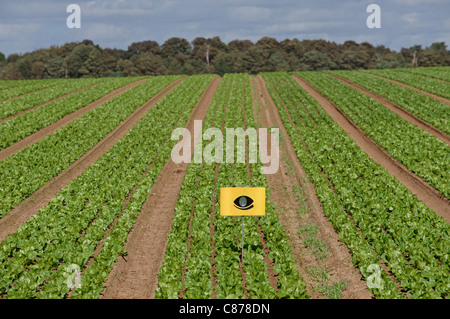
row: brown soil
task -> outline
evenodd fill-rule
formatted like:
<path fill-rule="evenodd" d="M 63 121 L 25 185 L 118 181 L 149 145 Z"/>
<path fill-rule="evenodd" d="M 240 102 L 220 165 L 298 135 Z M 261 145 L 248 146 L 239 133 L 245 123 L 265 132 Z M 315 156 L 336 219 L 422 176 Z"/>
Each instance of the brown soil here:
<path fill-rule="evenodd" d="M 412 89 L 422 94 L 424 94 L 435 99 L 448 105 L 450 105 L 450 100 L 447 99 L 443 97 L 430 93 L 414 87 L 408 85 L 401 82 L 397 81 L 374 74 L 368 73 L 369 75 L 382 79 L 401 86 L 405 88 Z"/>
<path fill-rule="evenodd" d="M 104 290 L 100 298 L 117 299 L 141 299 L 154 298 L 158 280 L 157 275 L 162 264 L 167 243 L 167 233 L 169 232 L 179 191 L 189 163 L 176 164 L 169 159 L 153 185 L 150 193 L 128 237 L 125 247 L 128 253 L 127 259 L 118 259 L 106 282 Z M 220 82 L 220 78 L 216 77 L 210 84 L 193 111 L 186 127 L 189 131 L 193 131 L 194 120 L 203 120 L 205 116 L 210 103 Z M 191 145 L 194 145 L 193 134 L 192 135 Z"/>
<path fill-rule="evenodd" d="M 443 141 L 450 146 L 450 136 L 444 132 L 434 127 L 425 121 L 417 117 L 411 113 L 387 99 L 372 92 L 346 79 L 333 74 L 328 74 L 338 79 L 349 86 L 361 92 L 374 99 L 383 105 L 387 108 L 406 120 L 410 122 L 420 128 L 426 131 Z"/>
<path fill-rule="evenodd" d="M 406 187 L 430 208 L 434 210 L 438 215 L 450 222 L 450 201 L 422 179 L 414 174 L 403 165 L 393 158 L 382 148 L 373 141 L 336 106 L 323 96 L 304 79 L 296 75 L 292 75 L 299 85 L 304 88 L 307 92 L 319 102 L 324 109 L 332 118 L 357 144 L 365 152 L 377 163 L 387 170 L 390 174 L 394 176 Z"/>
<path fill-rule="evenodd" d="M 326 270 L 330 275 L 330 282 L 343 281 L 348 283 L 340 298 L 367 299 L 374 297 L 367 289 L 366 283 L 359 272 L 352 264 L 351 254 L 344 244 L 340 242 L 338 236 L 329 220 L 325 217 L 322 207 L 312 184 L 309 180 L 301 164 L 291 143 L 287 132 L 278 113 L 277 108 L 270 95 L 261 76 L 250 78 L 254 92 L 254 99 L 257 103 L 255 114 L 255 119 L 264 127 L 278 127 L 280 131 L 280 166 L 277 173 L 266 175 L 270 190 L 270 200 L 276 205 L 280 220 L 289 236 L 295 259 L 297 260 L 297 269 L 305 280 L 308 292 L 314 299 L 320 299 L 325 297 L 316 288 L 318 279 L 312 277 L 310 270 Z M 319 258 L 310 249 L 305 247 L 301 238 L 298 234 L 300 227 L 313 224 L 320 228 L 317 237 L 328 246 L 328 254 L 326 258 Z M 297 196 L 295 189 L 302 192 L 303 202 Z M 304 211 L 299 213 L 299 207 L 303 207 Z"/>
<path fill-rule="evenodd" d="M 89 104 L 86 106 L 70 114 L 32 134 L 12 145 L 0 151 L 0 161 L 20 151 L 30 145 L 35 143 L 39 141 L 45 137 L 53 133 L 62 127 L 72 122 L 84 114 L 97 107 L 105 103 L 109 100 L 140 84 L 150 79 L 146 78 L 129 84 L 118 89 Z"/>
<path fill-rule="evenodd" d="M 132 113 L 128 118 L 112 131 L 101 141 L 75 162 L 46 184 L 17 206 L 7 215 L 0 220 L 0 242 L 4 240 L 10 233 L 16 232 L 18 227 L 39 211 L 40 208 L 48 204 L 51 198 L 55 197 L 57 193 L 71 181 L 81 175 L 85 169 L 94 163 L 130 130 L 158 101 L 178 85 L 184 79 L 179 79 L 169 85 L 143 105 Z"/>
<path fill-rule="evenodd" d="M 11 119 L 29 112 L 37 109 L 45 105 L 66 97 L 76 93 L 94 86 L 98 85 L 100 83 L 96 83 L 91 85 L 90 85 L 80 89 L 70 92 L 58 97 L 45 102 L 14 114 L 9 116 L 2 119 L 0 119 L 0 123 L 7 121 Z"/>

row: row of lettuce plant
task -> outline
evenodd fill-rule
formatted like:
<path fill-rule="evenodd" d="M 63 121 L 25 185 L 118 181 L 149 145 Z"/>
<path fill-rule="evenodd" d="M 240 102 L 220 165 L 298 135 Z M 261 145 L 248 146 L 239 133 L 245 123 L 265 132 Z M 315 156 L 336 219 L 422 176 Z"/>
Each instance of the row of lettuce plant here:
<path fill-rule="evenodd" d="M 273 271 L 277 273 L 276 294 L 276 298 L 309 299 L 310 296 L 306 289 L 306 285 L 297 268 L 297 263 L 293 256 L 293 252 L 290 245 L 289 238 L 278 216 L 276 206 L 270 200 L 270 191 L 266 177 L 261 171 L 262 165 L 259 157 L 257 163 L 250 163 L 251 179 L 251 185 L 255 187 L 263 187 L 267 189 L 266 198 L 266 215 L 257 219 L 266 240 L 266 245 L 269 250 L 269 258 L 274 262 Z M 246 91 L 245 114 L 246 127 L 257 127 L 256 122 L 254 118 L 253 105 L 251 98 L 251 89 L 248 76 L 246 79 Z"/>
<path fill-rule="evenodd" d="M 87 298 L 99 295 L 104 286 L 102 281 L 106 279 L 105 270 L 99 270 L 98 263 L 103 266 L 102 261 L 112 253 L 117 255 L 123 251 L 123 245 L 117 243 L 129 233 L 122 233 L 130 224 L 128 219 L 134 210 L 136 201 L 142 201 L 148 192 L 149 182 L 155 179 L 170 154 L 170 145 L 165 144 L 175 126 L 188 120 L 191 109 L 205 88 L 207 79 L 199 84 L 197 78 L 183 82 L 157 104 L 117 143 L 95 163 L 83 172 L 81 176 L 72 181 L 54 198 L 35 215 L 19 227 L 18 231 L 4 240 L 0 246 L 0 292 L 11 298 L 64 298 L 70 290 L 67 280 L 69 275 L 67 267 L 74 264 L 83 270 L 110 225 L 120 216 L 112 231 L 108 233 L 100 253 L 82 278 L 80 291 L 75 290 L 74 295 Z M 124 207 L 124 202 L 136 185 L 139 185 L 128 206 Z M 140 100 L 142 96 L 137 94 L 127 102 L 133 105 L 133 100 Z M 148 170 L 145 179 L 141 177 Z"/>
<path fill-rule="evenodd" d="M 217 298 L 244 298 L 247 294 L 248 298 L 273 298 L 275 291 L 271 286 L 268 277 L 268 267 L 264 260 L 264 253 L 259 234 L 256 218 L 250 217 L 237 218 L 220 216 L 220 201 L 217 206 L 217 210 L 213 217 L 215 231 L 214 238 L 216 255 L 214 259 L 216 270 L 215 275 L 217 279 Z M 247 102 L 247 98 L 252 96 L 247 74 L 235 74 L 233 78 L 230 94 L 224 116 L 224 128 L 246 128 L 243 117 L 244 107 Z M 220 187 L 251 187 L 252 183 L 248 175 L 247 164 L 236 162 L 237 145 L 235 140 L 234 147 L 234 163 L 223 163 L 219 165 L 217 181 L 216 198 L 220 198 Z M 241 236 L 243 221 L 245 225 L 244 230 L 243 269 L 241 275 L 240 263 L 242 247 Z M 228 145 L 227 136 L 224 136 L 224 144 Z M 245 282 L 246 289 L 244 289 L 243 282 Z M 227 158 L 230 154 L 224 154 Z"/>
<path fill-rule="evenodd" d="M 123 208 L 123 212 L 114 227 L 105 239 L 99 254 L 94 257 L 92 265 L 83 273 L 82 282 L 82 288 L 74 290 L 73 298 L 97 298 L 103 290 L 105 281 L 120 253 L 127 253 L 124 248 L 127 237 L 152 189 L 153 184 L 171 155 L 171 151 L 176 142 L 170 139 L 172 131 L 175 127 L 184 127 L 188 121 L 192 110 L 214 77 L 213 75 L 196 75 L 189 78 L 156 105 L 159 109 L 142 121 L 141 126 L 135 131 L 136 138 L 148 138 L 147 147 L 152 147 L 151 154 L 158 154 L 151 163 L 147 161 L 147 165 L 152 165 L 143 178 L 139 181 L 128 205 Z M 151 129 L 151 134 L 146 133 L 150 130 L 149 123 L 156 122 L 160 123 Z"/>
<path fill-rule="evenodd" d="M 49 125 L 69 114 L 84 107 L 107 94 L 125 85 L 137 80 L 137 78 L 113 78 L 97 85 L 75 93 L 62 99 L 57 100 L 31 111 L 10 119 L 0 124 L 0 150 L 5 148 Z"/>
<path fill-rule="evenodd" d="M 46 89 L 60 84 L 75 81 L 72 79 L 67 79 L 63 80 L 59 79 L 46 79 L 44 80 L 36 80 L 4 81 L 0 81 L 0 87 L 4 88 L 0 92 L 0 103 L 5 100 L 18 97 L 22 95 L 30 93 L 33 94 L 33 92 Z"/>
<path fill-rule="evenodd" d="M 266 216 L 258 218 L 250 217 L 245 218 L 244 237 L 244 247 L 240 244 L 242 218 L 224 217 L 220 215 L 220 188 L 234 186 L 256 186 L 267 187 L 265 176 L 260 173 L 261 163 L 251 164 L 251 178 L 249 177 L 246 163 L 222 163 L 218 165 L 216 178 L 216 163 L 206 163 L 200 164 L 190 164 L 180 193 L 171 230 L 168 235 L 168 243 L 163 264 L 160 271 L 156 298 L 176 298 L 183 292 L 183 298 L 229 298 L 290 298 L 305 298 L 309 297 L 297 270 L 287 238 L 278 219 L 273 204 L 266 198 Z M 225 75 L 206 116 L 204 129 L 222 125 L 227 128 L 242 127 L 254 127 L 251 92 L 248 74 Z M 260 238 L 258 224 L 260 224 L 267 239 L 267 246 L 271 248 L 269 255 L 274 261 L 278 276 L 277 289 L 271 286 L 268 277 L 268 267 L 264 259 L 265 254 Z M 242 247 L 244 250 L 244 266 L 240 264 Z M 183 281 L 183 267 L 187 268 Z M 211 220 L 212 206 L 214 206 L 214 213 Z M 212 236 L 211 226 L 215 230 Z"/>
<path fill-rule="evenodd" d="M 365 88 L 370 91 L 386 98 L 409 112 L 440 130 L 450 135 L 450 106 L 433 98 L 409 88 L 405 88 L 385 80 L 373 76 L 367 73 L 367 71 L 362 72 L 334 71 L 332 73 L 343 77 Z M 415 82 L 419 83 L 421 80 L 413 76 Z M 371 70 L 370 73 L 379 74 Z M 448 87 L 448 83 L 443 85 Z M 442 82 L 437 80 L 433 81 Z"/>
<path fill-rule="evenodd" d="M 450 148 L 446 143 L 399 116 L 376 101 L 364 94 L 344 84 L 337 79 L 322 73 L 306 72 L 304 73 L 296 73 L 307 80 L 320 92 L 337 106 L 373 140 L 393 157 L 404 165 L 412 172 L 422 178 L 446 197 L 450 199 L 450 152 Z M 338 73 L 343 74 L 353 81 L 361 73 Z M 372 90 L 383 85 L 375 84 L 370 89 Z M 439 118 L 437 108 L 433 117 Z M 449 113 L 445 116 L 449 119 L 450 109 L 447 106 Z M 372 79 L 372 77 L 367 75 L 362 76 Z M 385 83 L 386 87 L 392 83 Z M 379 80 L 374 78 L 375 82 Z"/>
<path fill-rule="evenodd" d="M 91 85 L 97 84 L 106 80 L 105 79 L 91 78 L 84 79 L 80 79 L 64 82 L 59 85 L 37 92 L 33 94 L 29 94 L 1 103 L 0 112 L 0 119 L 2 119 L 41 104 L 62 96 L 65 94 L 79 90 Z"/>
<path fill-rule="evenodd" d="M 328 115 L 315 100 L 285 73 L 264 74 L 268 89 L 278 108 L 281 117 L 300 160 L 314 186 L 323 207 L 325 215 L 330 219 L 340 238 L 350 250 L 354 265 L 359 268 L 364 279 L 368 282 L 368 288 L 377 298 L 403 298 L 397 284 L 408 297 L 417 298 L 442 298 L 449 295 L 448 259 L 449 225 L 442 217 L 438 216 L 384 169 L 368 157 L 356 144 Z M 380 285 L 369 285 L 374 277 L 373 269 L 380 270 L 377 275 Z M 384 270 L 381 261 L 386 265 L 393 278 Z"/>
<path fill-rule="evenodd" d="M 373 69 L 367 72 L 377 75 L 396 81 L 403 83 L 410 86 L 424 91 L 430 93 L 449 99 L 450 95 L 449 84 L 439 80 L 428 77 L 425 75 L 409 73 L 410 72 L 404 72 L 394 69 Z M 404 92 L 412 93 L 409 90 Z M 416 97 L 416 94 L 411 95 Z"/>
<path fill-rule="evenodd" d="M 155 292 L 155 297 L 159 299 L 173 299 L 178 298 L 185 285 L 184 298 L 213 298 L 213 288 L 211 278 L 211 264 L 209 257 L 212 253 L 210 230 L 210 211 L 212 206 L 211 198 L 215 185 L 215 163 L 201 163 L 191 162 L 188 167 L 178 197 L 174 212 L 174 217 L 172 221 L 165 253 L 164 260 L 158 274 L 158 287 Z M 211 127 L 215 123 L 221 124 L 222 117 L 220 104 L 227 102 L 227 89 L 230 84 L 230 77 L 224 77 L 221 82 L 208 109 L 204 121 L 203 128 Z M 187 253 L 190 262 L 186 262 L 187 275 L 183 282 L 183 269 Z M 192 221 L 192 234 L 190 234 L 190 220 L 193 213 L 195 214 Z M 197 146 L 195 152 L 204 152 Z M 191 239 L 191 249 L 189 252 L 189 235 Z M 197 264 L 190 263 L 197 260 Z M 206 258 L 201 258 L 202 254 Z"/>
<path fill-rule="evenodd" d="M 422 75 L 433 78 L 441 80 L 448 82 L 450 82 L 450 66 L 444 66 L 446 67 L 440 66 L 442 67 L 428 67 L 408 68 L 404 68 L 398 69 L 399 71 Z"/>
<path fill-rule="evenodd" d="M 11 209 L 69 166 L 99 142 L 133 112 L 170 83 L 179 77 L 176 76 L 153 78 L 129 90 L 86 113 L 74 121 L 39 141 L 0 162 L 1 177 L 0 182 L 0 218 L 6 215 Z"/>

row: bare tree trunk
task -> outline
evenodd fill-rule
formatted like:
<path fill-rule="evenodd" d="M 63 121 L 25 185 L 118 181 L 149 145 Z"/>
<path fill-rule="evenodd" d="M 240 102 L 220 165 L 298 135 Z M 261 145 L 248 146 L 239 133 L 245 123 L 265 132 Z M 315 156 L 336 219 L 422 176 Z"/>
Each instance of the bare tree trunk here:
<path fill-rule="evenodd" d="M 418 51 L 414 51 L 412 61 L 412 63 L 411 63 L 413 67 L 417 67 L 418 66 L 417 55 L 416 56 L 417 52 Z"/>
<path fill-rule="evenodd" d="M 209 52 L 210 46 L 208 43 L 206 46 L 206 54 L 205 52 L 207 66 L 209 66 Z"/>

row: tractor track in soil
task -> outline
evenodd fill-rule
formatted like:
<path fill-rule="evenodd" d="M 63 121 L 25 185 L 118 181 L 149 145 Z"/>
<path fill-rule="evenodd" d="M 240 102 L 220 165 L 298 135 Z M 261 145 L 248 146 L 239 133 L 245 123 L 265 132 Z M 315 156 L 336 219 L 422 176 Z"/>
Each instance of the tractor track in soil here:
<path fill-rule="evenodd" d="M 254 90 L 254 100 L 258 105 L 255 110 L 255 119 L 264 127 L 274 127 L 279 128 L 281 141 L 279 151 L 280 166 L 278 172 L 266 176 L 270 191 L 270 200 L 276 205 L 279 217 L 289 237 L 294 255 L 297 262 L 297 269 L 306 282 L 308 292 L 313 299 L 325 298 L 315 288 L 316 284 L 307 271 L 315 267 L 326 269 L 331 275 L 330 281 L 344 280 L 347 285 L 340 298 L 365 299 L 373 298 L 372 294 L 368 291 L 366 283 L 357 269 L 352 265 L 352 257 L 347 247 L 341 242 L 331 223 L 323 213 L 323 209 L 312 184 L 309 180 L 298 158 L 284 126 L 278 113 L 277 107 L 271 97 L 266 87 L 264 79 L 259 75 L 252 78 L 252 86 Z M 320 227 L 317 237 L 325 243 L 329 250 L 328 256 L 322 259 L 314 255 L 311 251 L 304 247 L 302 240 L 298 235 L 298 229 L 306 224 L 314 224 Z M 299 187 L 302 191 L 308 209 L 307 213 L 299 214 L 298 209 L 303 204 L 299 202 L 294 191 L 295 187 Z M 270 149 L 270 139 L 268 139 L 268 148 Z"/>
<path fill-rule="evenodd" d="M 347 115 L 334 104 L 326 98 L 310 84 L 304 79 L 297 75 L 292 75 L 293 79 L 315 99 L 319 102 L 319 103 L 331 117 L 356 143 L 363 151 L 367 153 L 369 157 L 384 168 L 429 207 L 446 220 L 450 222 L 450 201 L 425 181 L 413 173 L 406 167 L 395 159 L 369 137 L 365 134 L 363 130 L 350 120 Z"/>
<path fill-rule="evenodd" d="M 167 234 L 170 229 L 179 192 L 189 163 L 176 164 L 169 158 L 156 180 L 129 235 L 125 247 L 128 254 L 127 259 L 118 259 L 109 275 L 99 299 L 154 299 L 158 281 L 157 275 L 162 264 L 167 243 Z M 203 120 L 222 78 L 216 77 L 210 83 L 192 112 L 186 127 L 189 131 L 193 131 L 194 120 Z M 191 145 L 195 145 L 191 134 Z"/>
<path fill-rule="evenodd" d="M 0 221 L 0 243 L 7 238 L 8 234 L 16 232 L 19 226 L 26 222 L 30 217 L 34 215 L 54 197 L 64 187 L 74 179 L 80 176 L 88 167 L 94 163 L 116 143 L 158 102 L 181 82 L 185 78 L 181 78 L 171 83 L 135 111 L 97 144 L 76 161 L 58 175 L 52 179 L 15 207 L 4 217 Z M 118 90 L 113 92 L 115 96 L 125 91 L 123 90 Z M 102 98 L 103 103 L 107 101 Z"/>
<path fill-rule="evenodd" d="M 55 122 L 22 139 L 8 147 L 0 151 L 0 161 L 17 153 L 30 145 L 40 141 L 47 136 L 57 131 L 62 127 L 71 123 L 86 113 L 127 91 L 132 88 L 144 82 L 149 80 L 149 78 L 145 78 L 126 85 L 120 88 L 81 108 L 69 114 Z"/>

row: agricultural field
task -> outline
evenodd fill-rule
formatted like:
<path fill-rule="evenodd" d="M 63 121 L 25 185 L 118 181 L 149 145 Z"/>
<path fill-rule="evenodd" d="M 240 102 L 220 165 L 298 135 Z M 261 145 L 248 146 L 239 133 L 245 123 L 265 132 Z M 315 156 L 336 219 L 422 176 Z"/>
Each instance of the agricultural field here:
<path fill-rule="evenodd" d="M 429 68 L 346 71 L 271 72 L 254 75 L 241 73 L 139 77 L 44 80 L 0 81 L 0 299 L 425 299 L 449 299 L 450 294 L 450 70 L 447 66 Z M 227 187 L 265 187 L 265 216 L 221 216 L 221 189 Z M 256 141 L 248 135 L 241 141 L 227 131 L 258 132 Z M 181 141 L 190 148 L 183 148 L 183 161 L 173 160 Z M 183 128 L 192 134 L 179 136 L 173 132 Z M 276 165 L 275 171 L 268 172 L 269 165 Z"/>

